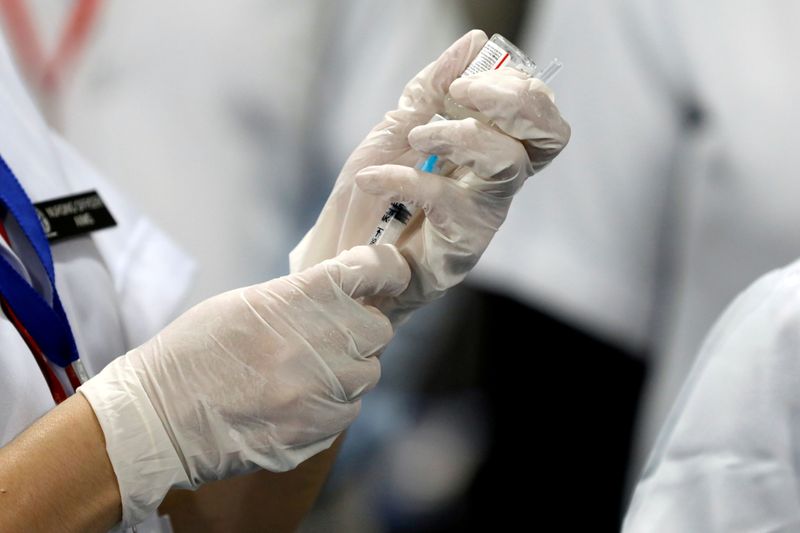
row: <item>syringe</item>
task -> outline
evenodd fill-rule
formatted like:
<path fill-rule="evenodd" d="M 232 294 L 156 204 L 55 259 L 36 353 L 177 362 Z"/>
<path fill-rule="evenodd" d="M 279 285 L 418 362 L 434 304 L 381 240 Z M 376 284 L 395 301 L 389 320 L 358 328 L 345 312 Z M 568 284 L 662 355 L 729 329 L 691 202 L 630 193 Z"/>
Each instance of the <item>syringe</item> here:
<path fill-rule="evenodd" d="M 553 59 L 543 71 L 516 46 L 499 34 L 494 34 L 462 74 L 461 77 L 474 75 L 484 71 L 495 70 L 505 66 L 519 70 L 546 83 L 553 79 L 564 65 L 557 59 Z M 368 244 L 395 244 L 417 210 L 398 202 L 392 202 L 382 218 Z M 466 108 L 457 103 L 447 94 L 445 98 L 444 113 L 433 117 L 431 121 L 472 117 L 485 123 L 490 123 L 489 119 L 476 111 Z M 439 161 L 437 155 L 424 156 L 417 168 L 425 172 L 436 173 Z"/>
<path fill-rule="evenodd" d="M 371 245 L 380 243 L 387 244 L 392 244 L 396 243 L 408 222 L 416 212 L 416 208 L 397 202 L 392 202 L 379 223 L 374 234 L 369 243 Z M 435 173 L 438 161 L 438 155 L 431 155 L 423 158 L 425 159 L 416 167 L 424 172 Z"/>

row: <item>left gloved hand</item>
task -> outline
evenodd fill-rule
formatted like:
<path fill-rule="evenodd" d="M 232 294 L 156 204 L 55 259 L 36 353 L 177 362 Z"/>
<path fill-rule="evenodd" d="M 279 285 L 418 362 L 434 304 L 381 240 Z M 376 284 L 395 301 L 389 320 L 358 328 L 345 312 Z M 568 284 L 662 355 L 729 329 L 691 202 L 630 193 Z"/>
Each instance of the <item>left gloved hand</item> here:
<path fill-rule="evenodd" d="M 444 294 L 446 290 L 462 281 L 478 260 L 505 218 L 513 196 L 528 178 L 551 161 L 566 146 L 571 130 L 553 103 L 552 94 L 542 82 L 508 68 L 464 78 L 458 78 L 488 39 L 483 32 L 475 30 L 465 35 L 408 83 L 395 110 L 387 113 L 385 119 L 372 130 L 347 161 L 318 220 L 290 256 L 292 271 L 300 270 L 355 245 L 366 243 L 391 200 L 411 204 L 423 209 L 425 217 L 412 220 L 397 245 L 412 269 L 412 282 L 402 295 L 370 302 L 383 311 L 396 325 L 404 320 L 411 311 Z M 442 112 L 447 92 L 457 103 L 488 116 L 494 127 L 471 118 L 428 123 L 433 115 Z M 444 177 L 411 168 L 423 154 L 435 154 L 454 163 L 456 167 Z"/>
<path fill-rule="evenodd" d="M 406 287 L 410 274 L 407 263 L 393 246 L 356 247 L 299 273 L 231 291 L 201 302 L 175 320 L 152 339 L 118 358 L 78 389 L 90 403 L 103 430 L 107 451 L 119 485 L 125 525 L 135 524 L 155 509 L 170 487 L 190 487 L 263 468 L 273 471 L 285 471 L 323 450 L 354 420 L 360 408 L 360 397 L 377 383 L 381 368 L 376 356 L 394 335 L 387 317 L 361 301 L 366 297 L 384 294 L 399 294 Z"/>

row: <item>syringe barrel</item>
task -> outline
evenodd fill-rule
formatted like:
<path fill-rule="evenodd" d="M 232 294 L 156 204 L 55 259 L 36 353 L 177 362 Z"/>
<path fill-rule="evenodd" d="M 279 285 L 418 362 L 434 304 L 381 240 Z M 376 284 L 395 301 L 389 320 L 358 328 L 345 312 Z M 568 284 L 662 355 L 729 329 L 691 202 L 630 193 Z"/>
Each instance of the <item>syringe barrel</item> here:
<path fill-rule="evenodd" d="M 401 235 L 410 219 L 411 219 L 417 210 L 413 207 L 397 202 L 393 202 L 382 217 L 369 243 L 370 245 L 377 244 L 395 244 Z M 439 160 L 438 156 L 435 155 L 423 156 L 415 167 L 425 172 L 436 173 L 438 168 Z M 444 118 L 439 116 L 438 118 L 434 117 L 433 121 L 438 120 L 444 120 Z"/>
<path fill-rule="evenodd" d="M 415 212 L 414 208 L 401 203 L 393 202 L 381 219 L 369 243 L 370 245 L 377 244 L 395 244 L 404 230 L 408 222 Z"/>

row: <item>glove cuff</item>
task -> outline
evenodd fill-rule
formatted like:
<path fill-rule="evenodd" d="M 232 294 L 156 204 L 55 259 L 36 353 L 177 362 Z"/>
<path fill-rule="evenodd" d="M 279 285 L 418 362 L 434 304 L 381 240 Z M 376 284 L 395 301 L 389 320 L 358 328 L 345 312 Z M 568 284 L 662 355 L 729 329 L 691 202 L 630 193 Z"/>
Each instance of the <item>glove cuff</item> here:
<path fill-rule="evenodd" d="M 189 488 L 191 485 L 185 469 L 159 417 L 126 356 L 117 358 L 101 372 L 78 389 L 90 403 L 104 433 L 107 452 L 117 479 L 122 503 L 122 527 L 129 527 L 142 521 L 155 510 L 172 487 Z"/>

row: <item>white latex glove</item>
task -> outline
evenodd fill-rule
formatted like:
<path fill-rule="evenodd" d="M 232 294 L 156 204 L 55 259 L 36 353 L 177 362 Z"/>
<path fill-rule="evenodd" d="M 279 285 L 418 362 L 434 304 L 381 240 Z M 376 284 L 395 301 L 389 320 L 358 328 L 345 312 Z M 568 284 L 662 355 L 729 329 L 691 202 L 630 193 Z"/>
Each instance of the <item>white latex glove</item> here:
<path fill-rule="evenodd" d="M 331 445 L 337 435 L 353 421 L 359 411 L 361 395 L 377 383 L 381 368 L 375 355 L 388 343 L 394 331 L 384 314 L 359 302 L 359 298 L 403 292 L 410 277 L 408 265 L 393 246 L 373 247 L 357 247 L 305 271 L 264 283 L 224 293 L 205 301 L 186 312 L 150 341 L 117 359 L 79 389 L 92 405 L 105 435 L 107 450 L 119 483 L 125 525 L 135 524 L 156 508 L 170 487 L 196 487 L 203 483 L 262 468 L 284 472 Z"/>
<path fill-rule="evenodd" d="M 800 261 L 764 276 L 739 296 L 725 312 L 709 334 L 687 381 L 663 429 L 634 494 L 623 528 L 624 532 L 777 532 L 800 531 L 800 365 Z"/>
<path fill-rule="evenodd" d="M 397 324 L 407 317 L 411 311 L 442 295 L 446 290 L 462 281 L 478 260 L 505 218 L 513 196 L 528 177 L 551 161 L 567 143 L 571 131 L 553 103 L 552 95 L 543 83 L 511 69 L 502 69 L 456 80 L 487 40 L 485 33 L 475 30 L 466 34 L 406 85 L 396 110 L 387 113 L 385 119 L 372 130 L 347 161 L 316 224 L 290 255 L 291 270 L 298 271 L 352 246 L 368 242 L 390 201 L 400 201 L 422 207 L 425 217 L 413 219 L 397 244 L 412 268 L 412 279 L 408 289 L 400 296 L 371 301 Z M 447 91 L 457 103 L 485 114 L 493 122 L 494 128 L 470 118 L 427 124 L 433 115 L 442 112 Z M 421 172 L 413 168 L 423 153 L 440 155 L 453 163 L 447 177 Z"/>

